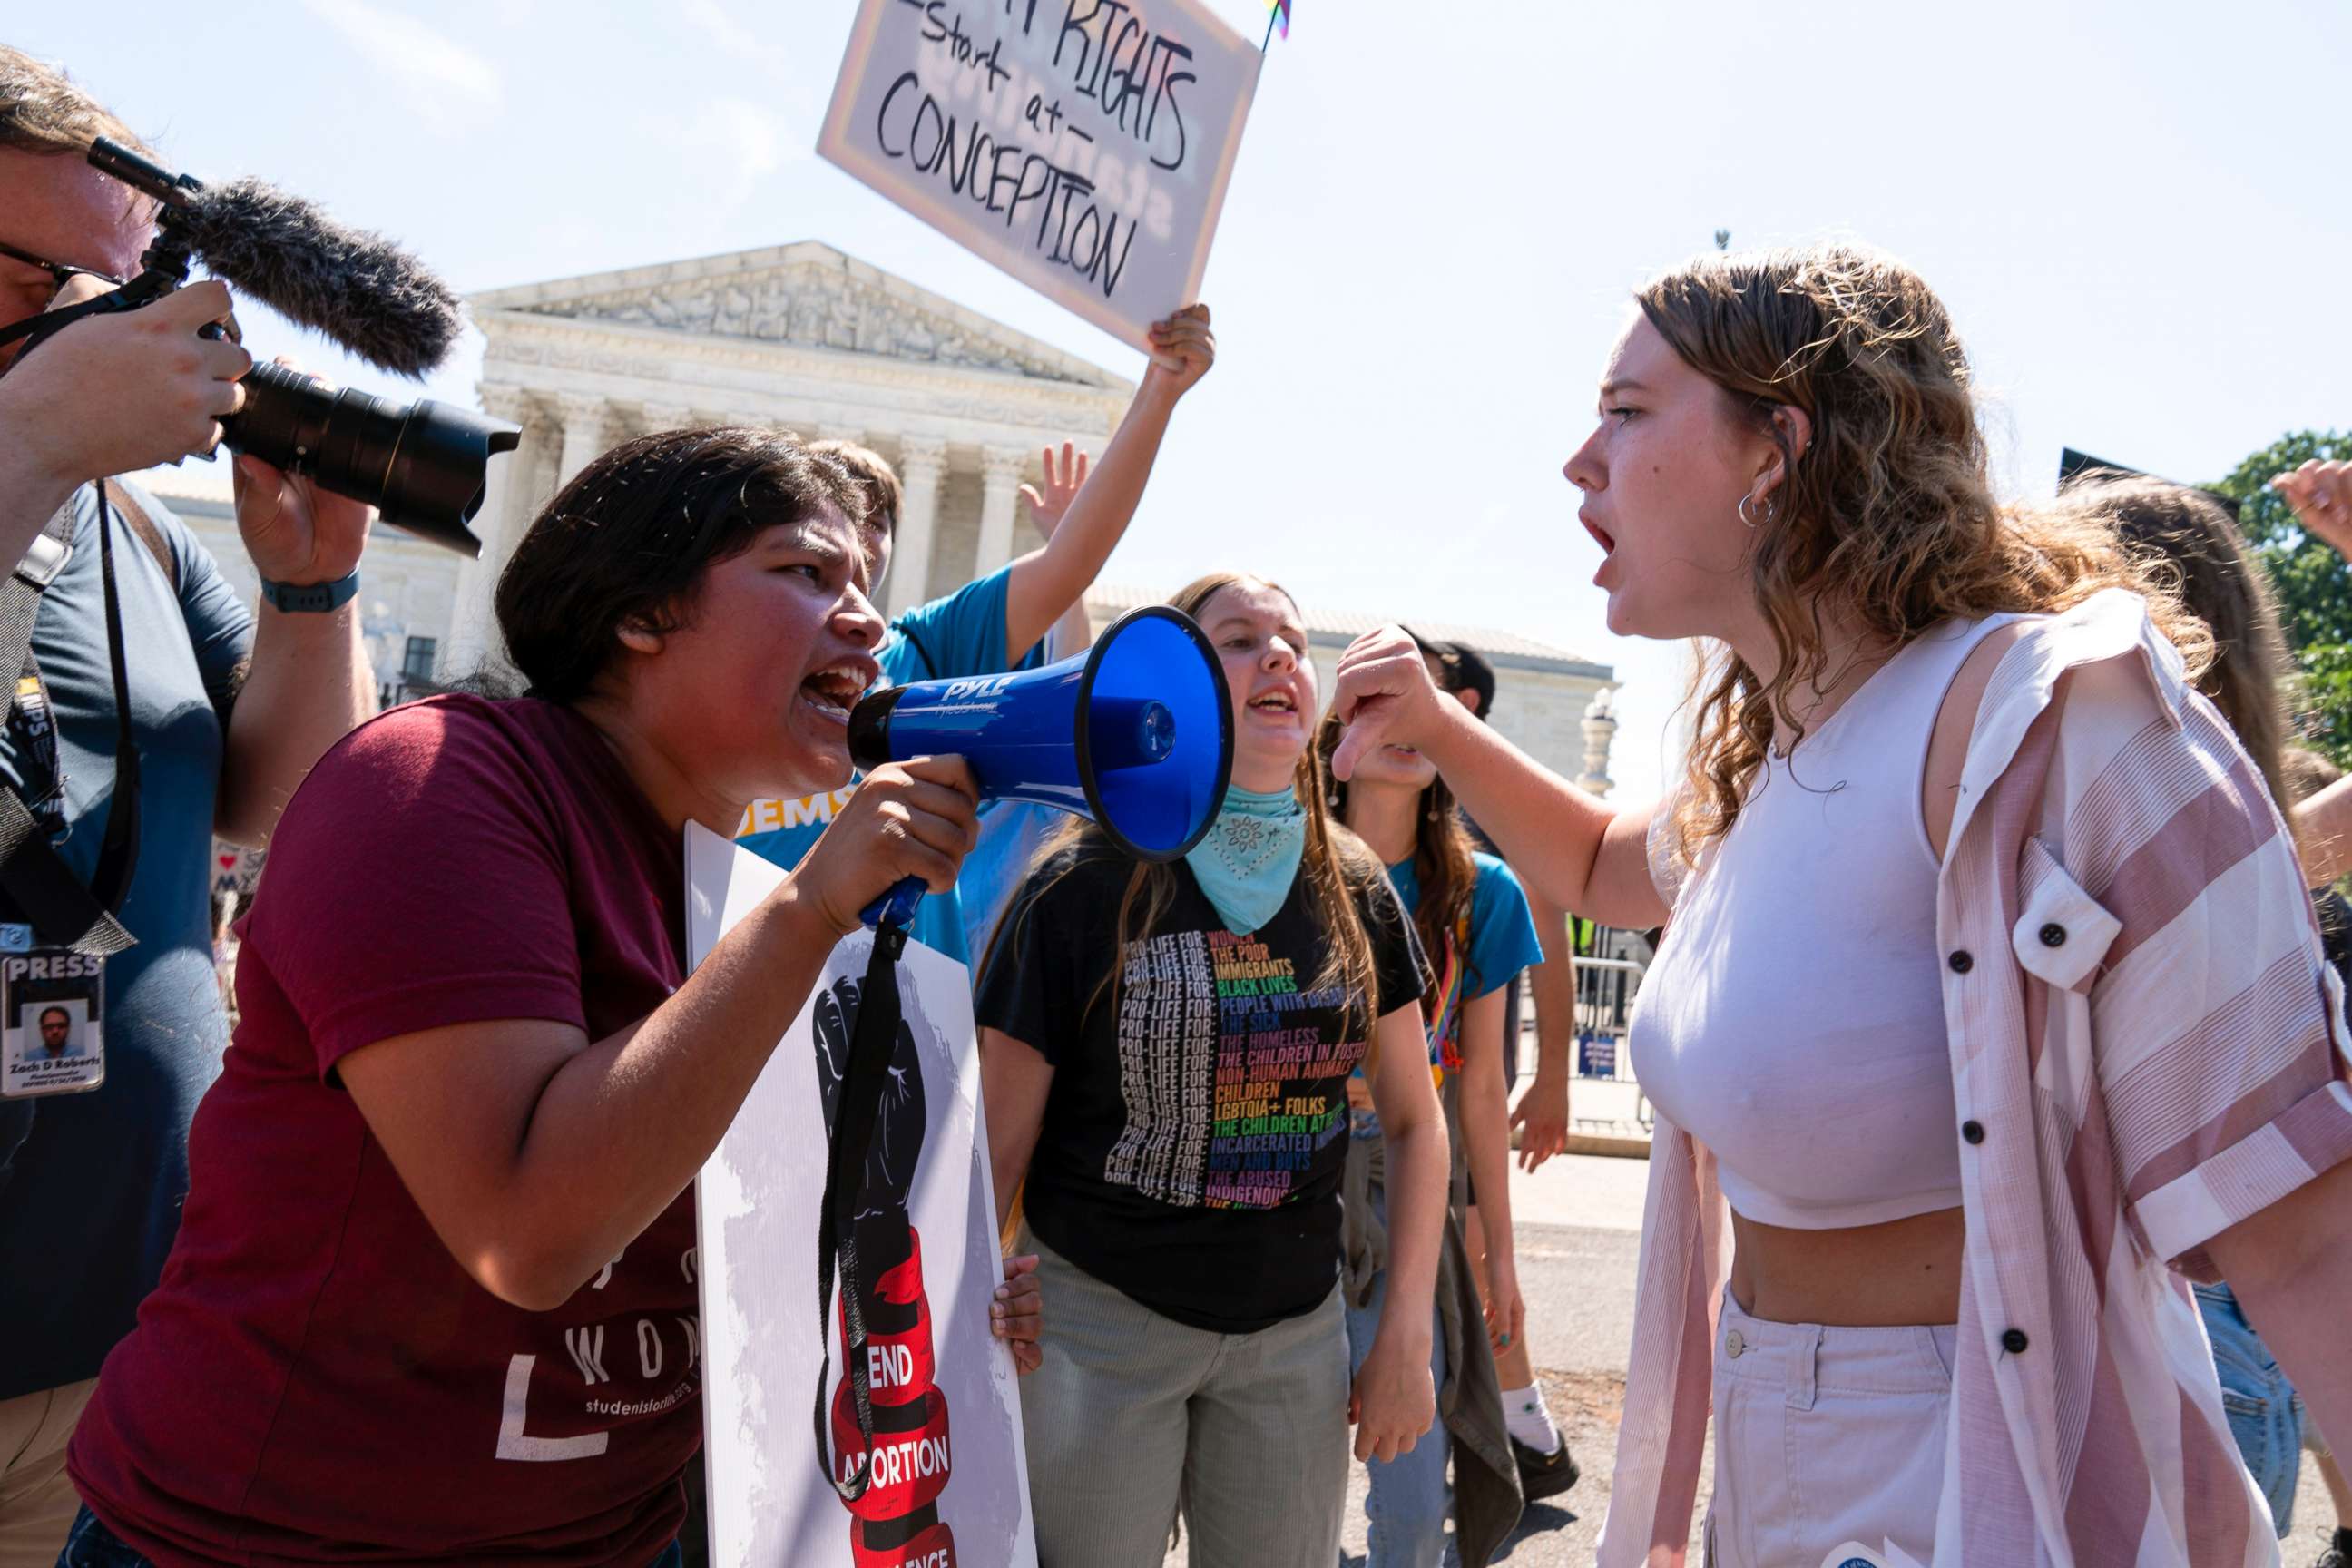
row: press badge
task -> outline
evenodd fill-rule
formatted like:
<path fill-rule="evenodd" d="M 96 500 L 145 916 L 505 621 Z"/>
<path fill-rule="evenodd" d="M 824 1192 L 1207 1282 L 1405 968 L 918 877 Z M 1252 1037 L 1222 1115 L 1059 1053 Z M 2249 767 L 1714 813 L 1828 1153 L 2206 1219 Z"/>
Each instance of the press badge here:
<path fill-rule="evenodd" d="M 102 1085 L 105 1073 L 102 1019 L 104 959 L 61 948 L 33 945 L 28 928 L 0 923 L 0 1096 L 15 1099 L 92 1090 Z"/>

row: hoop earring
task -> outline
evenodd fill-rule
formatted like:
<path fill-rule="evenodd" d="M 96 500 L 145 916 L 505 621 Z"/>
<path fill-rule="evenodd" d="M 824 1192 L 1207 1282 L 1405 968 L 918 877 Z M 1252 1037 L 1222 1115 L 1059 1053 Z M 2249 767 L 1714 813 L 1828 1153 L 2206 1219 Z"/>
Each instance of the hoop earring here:
<path fill-rule="evenodd" d="M 1756 529 L 1761 523 L 1769 523 L 1774 520 L 1776 509 L 1774 501 L 1769 497 L 1763 501 L 1760 518 L 1751 515 L 1750 509 L 1755 498 L 1744 493 L 1737 506 L 1738 514 L 1745 525 L 1751 530 Z"/>

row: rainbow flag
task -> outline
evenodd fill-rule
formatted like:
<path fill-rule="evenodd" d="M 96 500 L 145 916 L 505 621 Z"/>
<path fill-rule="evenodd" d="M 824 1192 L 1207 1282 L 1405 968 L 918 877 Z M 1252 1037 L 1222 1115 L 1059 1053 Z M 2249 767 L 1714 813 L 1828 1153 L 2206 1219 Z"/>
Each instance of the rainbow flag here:
<path fill-rule="evenodd" d="M 1286 40 L 1291 20 L 1291 0 L 1270 0 L 1271 24 L 1278 28 L 1282 37 Z"/>

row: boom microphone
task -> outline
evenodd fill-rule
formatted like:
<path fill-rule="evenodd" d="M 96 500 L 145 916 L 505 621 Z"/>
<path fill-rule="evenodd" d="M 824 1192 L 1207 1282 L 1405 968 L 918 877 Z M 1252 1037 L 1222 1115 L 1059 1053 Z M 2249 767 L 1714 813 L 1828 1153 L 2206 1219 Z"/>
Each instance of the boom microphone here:
<path fill-rule="evenodd" d="M 313 205 L 258 181 L 242 180 L 200 195 L 186 210 L 185 222 L 192 247 L 210 271 L 298 322 L 314 328 L 379 367 L 404 375 L 420 376 L 442 364 L 460 338 L 462 321 L 457 295 L 406 251 L 381 236 L 341 226 Z"/>
<path fill-rule="evenodd" d="M 169 172 L 118 143 L 100 137 L 88 155 L 91 165 L 152 197 L 170 210 L 178 238 L 214 275 L 389 372 L 414 377 L 436 368 L 455 347 L 462 329 L 459 296 L 409 253 L 384 237 L 341 225 L 313 205 L 257 180 L 243 179 L 215 188 Z"/>

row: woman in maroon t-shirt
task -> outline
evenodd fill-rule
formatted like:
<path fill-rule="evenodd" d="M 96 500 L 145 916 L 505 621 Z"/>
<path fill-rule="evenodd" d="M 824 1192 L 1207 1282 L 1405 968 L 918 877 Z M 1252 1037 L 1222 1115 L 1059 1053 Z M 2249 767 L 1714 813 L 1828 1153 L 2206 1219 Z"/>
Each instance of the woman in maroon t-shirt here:
<path fill-rule="evenodd" d="M 175 1251 L 133 1334 L 110 1355 L 69 1456 L 86 1506 L 62 1564 L 523 1563 L 633 1568 L 672 1560 L 684 1506 L 678 1477 L 699 1441 L 694 1180 L 857 911 L 904 876 L 945 890 L 973 836 L 973 789 L 959 760 L 920 761 L 870 774 L 799 869 L 687 975 L 680 835 L 688 820 L 731 837 L 749 801 L 835 788 L 848 779 L 847 707 L 874 679 L 884 623 L 866 595 L 885 555 L 845 472 L 779 433 L 731 429 L 664 433 L 628 443 L 590 465 L 532 525 L 498 584 L 498 622 L 531 695 L 510 702 L 453 695 L 404 707 L 360 729 L 320 763 L 285 812 L 240 952 L 240 1028 L 191 1131 L 192 1187 Z M 999 1332 L 1034 1342 L 1032 1258 L 1011 1266 Z"/>

